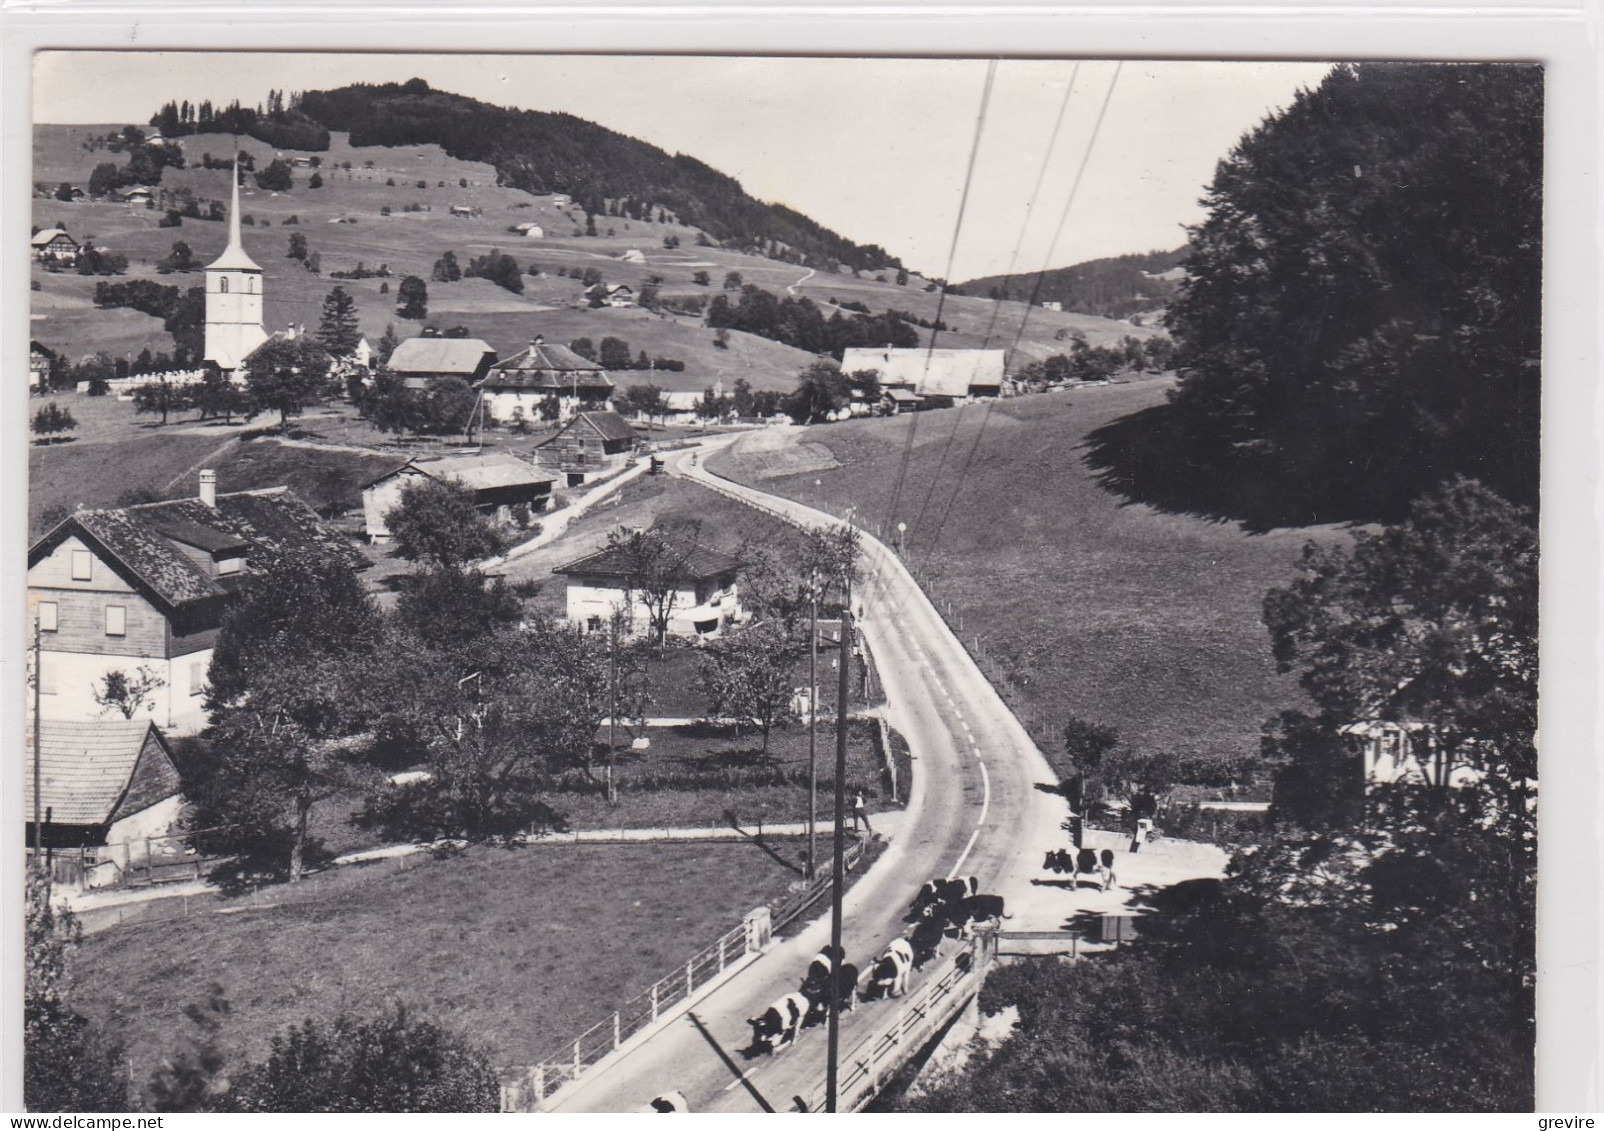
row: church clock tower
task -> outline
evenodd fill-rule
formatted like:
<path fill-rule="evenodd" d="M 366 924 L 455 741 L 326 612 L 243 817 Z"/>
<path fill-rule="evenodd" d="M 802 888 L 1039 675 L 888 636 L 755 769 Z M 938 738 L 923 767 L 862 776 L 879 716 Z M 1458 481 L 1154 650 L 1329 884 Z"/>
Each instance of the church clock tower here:
<path fill-rule="evenodd" d="M 239 164 L 236 150 L 229 215 L 229 240 L 223 253 L 205 269 L 205 361 L 217 364 L 225 373 L 237 378 L 244 359 L 268 338 L 263 323 L 263 269 L 247 256 L 242 246 L 239 197 Z"/>

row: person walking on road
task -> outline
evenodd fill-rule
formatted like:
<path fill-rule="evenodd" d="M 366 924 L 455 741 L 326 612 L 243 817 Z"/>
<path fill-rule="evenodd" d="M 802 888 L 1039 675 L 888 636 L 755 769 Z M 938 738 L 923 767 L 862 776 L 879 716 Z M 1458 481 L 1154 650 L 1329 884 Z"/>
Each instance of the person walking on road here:
<path fill-rule="evenodd" d="M 857 793 L 854 798 L 853 807 L 853 816 L 854 832 L 859 831 L 860 821 L 863 830 L 872 834 L 873 830 L 869 822 L 865 801 L 861 793 Z"/>

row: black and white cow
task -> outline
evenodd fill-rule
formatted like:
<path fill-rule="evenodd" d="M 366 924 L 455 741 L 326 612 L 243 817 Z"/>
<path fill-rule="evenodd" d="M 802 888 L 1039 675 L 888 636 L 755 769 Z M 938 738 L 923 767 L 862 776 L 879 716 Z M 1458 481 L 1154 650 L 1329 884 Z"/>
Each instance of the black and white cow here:
<path fill-rule="evenodd" d="M 656 1097 L 640 1110 L 644 1113 L 688 1113 L 690 1110 L 687 1099 L 679 1091 L 672 1091 Z"/>
<path fill-rule="evenodd" d="M 886 997 L 899 997 L 906 992 L 909 975 L 914 965 L 914 949 L 908 940 L 899 938 L 893 941 L 871 968 L 868 983 L 865 989 L 865 1000 L 874 1000 Z"/>
<path fill-rule="evenodd" d="M 756 1052 L 773 1053 L 794 1043 L 800 1032 L 810 1007 L 809 999 L 801 992 L 793 992 L 776 1001 L 759 1016 L 746 1019 L 753 1030 L 751 1049 Z"/>
<path fill-rule="evenodd" d="M 809 982 L 823 983 L 829 976 L 832 963 L 832 955 L 841 963 L 845 962 L 845 949 L 826 944 L 811 960 L 803 983 L 804 989 Z"/>
<path fill-rule="evenodd" d="M 809 998 L 810 1008 L 804 1026 L 811 1026 L 825 1019 L 829 1011 L 831 996 L 831 981 L 827 969 L 824 976 L 818 979 L 809 978 L 802 986 L 802 992 Z M 859 972 L 855 965 L 843 962 L 839 967 L 837 978 L 834 984 L 834 998 L 840 1011 L 851 1011 L 855 1003 Z"/>
<path fill-rule="evenodd" d="M 931 908 L 961 899 L 978 892 L 978 880 L 975 876 L 961 877 L 937 878 L 925 882 L 916 896 L 910 909 L 909 920 L 915 920 L 929 916 Z"/>
<path fill-rule="evenodd" d="M 912 953 L 914 970 L 917 970 L 936 957 L 948 924 L 944 917 L 937 916 L 924 919 L 915 925 L 907 940 Z"/>

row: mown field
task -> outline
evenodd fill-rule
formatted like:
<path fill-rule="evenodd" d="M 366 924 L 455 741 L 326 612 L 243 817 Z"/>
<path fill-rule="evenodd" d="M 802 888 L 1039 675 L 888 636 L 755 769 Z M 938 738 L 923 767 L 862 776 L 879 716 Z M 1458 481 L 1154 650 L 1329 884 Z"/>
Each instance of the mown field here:
<path fill-rule="evenodd" d="M 1167 748 L 1193 763 L 1220 763 L 1255 754 L 1263 720 L 1301 698 L 1293 680 L 1276 674 L 1259 611 L 1265 589 L 1288 581 L 1304 542 L 1346 537 L 1332 527 L 1281 529 L 1255 536 L 1235 525 L 1131 503 L 1105 490 L 1086 464 L 1090 432 L 1161 400 L 1170 381 L 1164 379 L 1003 401 L 979 407 L 807 428 L 802 471 L 785 474 L 784 434 L 764 435 L 754 455 L 719 455 L 708 466 L 773 492 L 840 511 L 850 504 L 888 539 L 897 523 L 907 523 L 907 555 L 972 648 L 977 640 L 1006 692 L 1027 714 L 1045 754 L 1060 755 L 1062 721 L 1070 715 L 1113 725 L 1140 749 Z M 840 466 L 821 467 L 814 446 L 826 447 Z"/>
<path fill-rule="evenodd" d="M 542 271 L 517 296 L 482 279 L 429 284 L 429 321 L 444 327 L 463 325 L 507 357 L 539 333 L 554 342 L 618 335 L 633 351 L 683 360 L 685 372 L 619 373 L 620 384 L 651 382 L 670 390 L 698 390 L 744 377 L 756 388 L 788 389 L 813 355 L 737 331 L 721 349 L 697 317 L 658 315 L 639 309 L 589 310 L 579 280 L 554 274 L 559 266 L 577 274 L 594 266 L 608 282 L 639 288 L 658 274 L 664 298 L 715 295 L 729 270 L 776 294 L 861 303 L 877 313 L 892 307 L 934 320 L 940 300 L 916 274 L 905 287 L 894 284 L 895 273 L 834 274 L 696 244 L 696 228 L 597 216 L 598 236 L 585 237 L 583 212 L 497 184 L 493 167 L 449 158 L 437 146 L 352 148 L 344 134 L 334 134 L 323 160 L 321 189 L 307 187 L 313 169 L 296 168 L 292 190 L 272 194 L 249 185 L 241 192 L 245 247 L 265 271 L 265 316 L 270 331 L 295 322 L 315 329 L 325 295 L 337 283 L 356 298 L 362 331 L 375 343 L 389 323 L 405 338 L 421 328 L 394 316 L 395 291 L 402 275 L 429 277 L 434 260 L 450 249 L 462 265 L 495 247 Z M 180 228 L 157 228 L 161 212 L 126 205 L 34 199 L 34 225 L 64 224 L 78 240 L 87 237 L 130 258 L 128 278 L 145 277 L 181 287 L 201 285 L 201 273 L 158 275 L 154 266 L 182 239 L 204 265 L 226 242 L 226 223 L 189 219 Z M 34 267 L 33 337 L 74 359 L 101 349 L 116 356 L 172 350 L 158 319 L 127 310 L 98 311 L 91 302 L 96 279 Z M 1126 323 L 992 302 L 981 297 L 949 296 L 941 306 L 942 346 L 1017 347 L 1019 363 L 1064 350 L 1067 336 L 1078 331 L 1096 345 L 1153 332 Z M 119 155 L 82 149 L 83 139 L 113 127 L 35 126 L 35 182 L 85 184 L 96 163 L 126 161 Z M 228 172 L 201 168 L 202 154 L 225 157 L 235 139 L 222 135 L 197 135 L 183 139 L 190 168 L 164 171 L 163 187 L 188 188 L 202 199 L 228 200 Z M 382 279 L 334 281 L 329 273 L 358 265 L 390 268 L 389 293 L 380 294 Z M 295 231 L 322 260 L 319 277 L 285 254 Z M 547 238 L 530 240 L 505 229 L 524 220 L 540 223 Z M 248 137 L 240 143 L 263 169 L 275 151 Z M 454 203 L 480 208 L 477 217 L 450 217 Z M 619 257 L 634 248 L 646 262 L 626 263 Z M 698 270 L 711 275 L 711 287 L 692 281 Z M 662 246 L 667 236 L 680 238 L 677 250 Z"/>
<path fill-rule="evenodd" d="M 260 1059 L 273 1035 L 309 1016 L 328 1021 L 342 1011 L 374 1014 L 395 1002 L 482 1043 L 501 1067 L 530 1063 L 663 976 L 759 905 L 781 898 L 798 875 L 753 844 L 723 843 L 625 846 L 550 845 L 508 850 L 483 847 L 449 859 L 410 858 L 404 871 L 392 863 L 344 868 L 318 876 L 309 902 L 260 907 L 247 900 L 194 902 L 189 916 L 114 927 L 89 937 L 75 963 L 74 1007 L 123 1031 L 134 1081 L 140 1083 L 193 1029 L 180 1011 L 220 982 L 232 1008 L 219 1040 L 230 1057 Z"/>

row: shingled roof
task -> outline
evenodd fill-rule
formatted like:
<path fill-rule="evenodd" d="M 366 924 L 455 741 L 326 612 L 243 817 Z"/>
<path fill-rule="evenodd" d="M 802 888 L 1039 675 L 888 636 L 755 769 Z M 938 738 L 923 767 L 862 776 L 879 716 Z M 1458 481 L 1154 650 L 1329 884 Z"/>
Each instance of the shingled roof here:
<path fill-rule="evenodd" d="M 473 490 L 481 490 L 510 487 L 548 485 L 556 482 L 556 476 L 541 470 L 509 453 L 486 452 L 481 454 L 435 457 L 417 457 L 364 485 L 365 489 L 410 469 L 433 479 L 451 481 Z"/>
<path fill-rule="evenodd" d="M 76 533 L 101 551 L 168 608 L 232 592 L 239 583 L 238 576 L 213 577 L 182 551 L 179 542 L 212 553 L 244 547 L 271 557 L 287 552 L 312 551 L 335 556 L 355 569 L 365 568 L 367 561 L 347 539 L 323 525 L 313 510 L 287 487 L 217 495 L 215 508 L 195 498 L 114 509 L 76 511 L 34 544 L 29 553 L 30 566 L 52 551 L 65 538 Z"/>
<path fill-rule="evenodd" d="M 624 547 L 610 547 L 599 552 L 555 568 L 555 574 L 626 579 L 636 574 L 639 570 Z M 697 545 L 686 551 L 683 567 L 684 576 L 690 580 L 706 580 L 740 568 L 743 563 L 736 557 L 708 547 Z"/>
<path fill-rule="evenodd" d="M 134 814 L 180 792 L 180 779 L 161 734 L 148 719 L 99 721 L 40 721 L 40 799 L 55 824 L 97 826 Z M 24 778 L 24 814 L 32 814 L 34 801 L 32 763 L 30 758 Z"/>
<path fill-rule="evenodd" d="M 430 338 L 416 337 L 401 342 L 392 353 L 387 368 L 398 374 L 446 374 L 471 379 L 477 376 L 487 356 L 493 361 L 496 353 L 486 341 L 474 338 Z"/>
<path fill-rule="evenodd" d="M 536 340 L 524 351 L 493 364 L 478 387 L 493 389 L 524 389 L 555 392 L 571 391 L 577 388 L 612 390 L 615 382 L 608 378 L 600 365 L 584 358 L 568 348 Z"/>
<path fill-rule="evenodd" d="M 615 412 L 583 412 L 577 414 L 561 429 L 550 438 L 538 446 L 545 446 L 553 441 L 564 432 L 572 428 L 589 427 L 599 434 L 604 440 L 635 440 L 638 436 L 627 420 Z"/>

